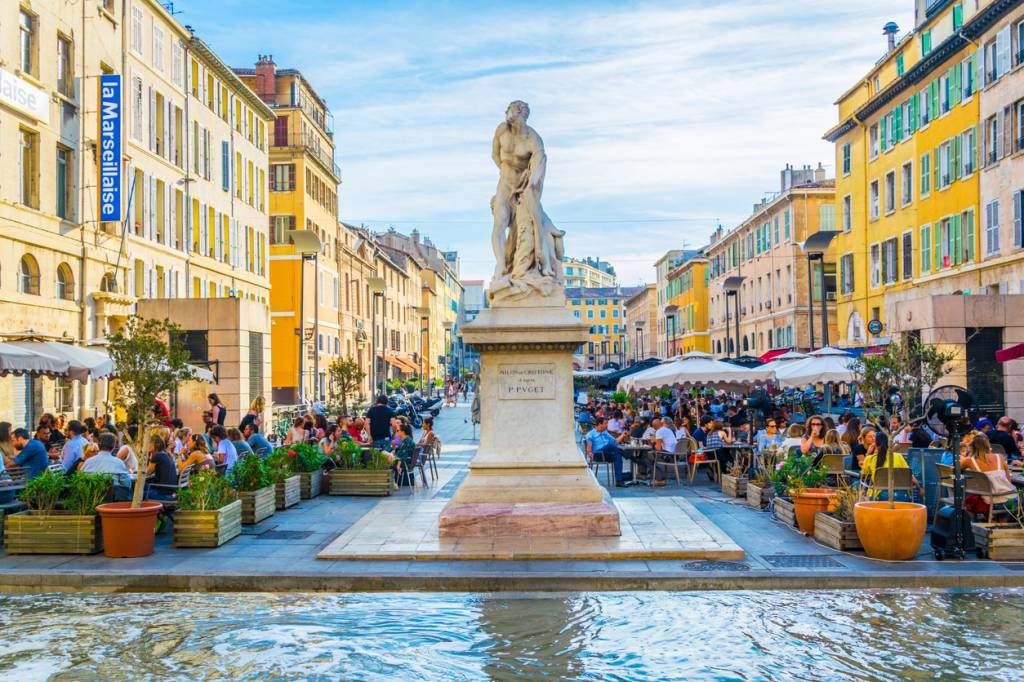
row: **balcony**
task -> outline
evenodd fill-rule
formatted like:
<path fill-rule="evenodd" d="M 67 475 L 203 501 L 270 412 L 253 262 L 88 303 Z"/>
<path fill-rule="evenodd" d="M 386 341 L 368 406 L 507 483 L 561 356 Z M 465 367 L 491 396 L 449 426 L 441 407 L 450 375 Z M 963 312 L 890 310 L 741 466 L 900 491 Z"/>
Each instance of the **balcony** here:
<path fill-rule="evenodd" d="M 328 136 L 333 138 L 333 116 L 329 111 L 325 113 L 314 104 L 301 97 L 295 101 L 275 102 L 266 103 L 272 109 L 298 109 L 302 111 Z"/>
<path fill-rule="evenodd" d="M 316 159 L 340 179 L 341 175 L 340 167 L 335 163 L 332 150 L 325 147 L 315 134 L 295 132 L 280 134 L 276 132 L 272 138 L 272 147 L 297 147 L 302 148 Z"/>

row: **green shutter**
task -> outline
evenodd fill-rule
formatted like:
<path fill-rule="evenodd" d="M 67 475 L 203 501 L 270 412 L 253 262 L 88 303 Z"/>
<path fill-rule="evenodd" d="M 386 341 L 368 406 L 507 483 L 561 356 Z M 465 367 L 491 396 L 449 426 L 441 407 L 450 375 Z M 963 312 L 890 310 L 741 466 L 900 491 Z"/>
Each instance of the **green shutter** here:
<path fill-rule="evenodd" d="M 896 55 L 896 62 L 897 72 L 898 76 L 902 77 L 904 73 L 904 58 L 902 54 Z"/>
<path fill-rule="evenodd" d="M 918 121 L 917 96 L 915 95 L 908 100 L 909 116 L 909 125 L 908 136 L 916 130 Z"/>
<path fill-rule="evenodd" d="M 941 243 L 941 222 L 935 222 L 933 225 L 933 251 L 934 271 L 937 272 L 941 270 L 942 266 Z"/>
<path fill-rule="evenodd" d="M 929 115 L 931 120 L 937 119 L 940 114 L 939 105 L 939 84 L 937 79 L 932 81 L 929 85 L 930 105 L 929 110 L 930 114 Z"/>
<path fill-rule="evenodd" d="M 973 158 L 972 161 L 972 167 L 976 172 L 980 167 L 980 162 L 979 155 L 980 151 L 979 136 L 979 128 L 977 125 L 973 127 L 973 143 L 971 153 Z"/>
<path fill-rule="evenodd" d="M 962 3 L 954 5 L 952 12 L 953 26 L 954 31 L 959 30 L 963 24 L 963 10 Z"/>
<path fill-rule="evenodd" d="M 958 265 L 961 263 L 963 250 L 962 245 L 962 229 L 961 216 L 957 214 L 951 217 L 950 223 L 952 232 L 951 247 L 951 265 Z"/>
<path fill-rule="evenodd" d="M 888 131 L 888 114 L 881 117 L 879 125 L 881 152 L 887 152 L 889 144 Z"/>
<path fill-rule="evenodd" d="M 962 85 L 961 81 L 962 81 L 961 75 L 962 71 L 961 64 L 958 63 L 953 66 L 950 73 L 951 91 L 951 102 L 955 105 L 961 101 Z"/>
<path fill-rule="evenodd" d="M 966 244 L 966 262 L 974 262 L 975 258 L 975 240 L 974 217 L 973 211 L 968 211 L 966 214 L 966 224 L 964 228 L 966 235 L 965 234 Z"/>
<path fill-rule="evenodd" d="M 929 261 L 931 240 L 930 229 L 928 226 L 923 226 L 920 230 L 920 236 L 919 243 L 921 251 L 920 258 L 920 274 L 923 275 L 931 270 L 931 264 Z"/>
<path fill-rule="evenodd" d="M 940 188 L 940 152 L 938 147 L 936 147 L 933 153 L 932 163 L 933 171 L 933 179 L 932 190 L 937 192 Z"/>
<path fill-rule="evenodd" d="M 951 181 L 958 180 L 961 176 L 961 163 L 960 163 L 962 152 L 962 136 L 958 135 L 951 139 L 951 163 L 952 167 L 950 175 Z"/>

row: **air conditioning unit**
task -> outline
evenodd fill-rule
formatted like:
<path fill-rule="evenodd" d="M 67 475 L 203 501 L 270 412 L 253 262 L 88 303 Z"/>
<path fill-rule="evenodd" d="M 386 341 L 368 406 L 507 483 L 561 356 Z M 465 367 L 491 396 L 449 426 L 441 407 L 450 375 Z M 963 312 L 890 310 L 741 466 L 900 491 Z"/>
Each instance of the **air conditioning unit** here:
<path fill-rule="evenodd" d="M 826 300 L 829 301 L 835 301 L 837 298 L 836 292 L 832 291 L 830 292 L 826 292 Z"/>

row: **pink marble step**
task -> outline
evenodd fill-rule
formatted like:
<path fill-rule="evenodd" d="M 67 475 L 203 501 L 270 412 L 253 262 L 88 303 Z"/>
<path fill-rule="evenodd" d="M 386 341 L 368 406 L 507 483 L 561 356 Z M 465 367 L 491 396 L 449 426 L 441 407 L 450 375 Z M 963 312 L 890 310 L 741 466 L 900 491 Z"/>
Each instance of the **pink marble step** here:
<path fill-rule="evenodd" d="M 449 503 L 441 513 L 439 519 L 439 536 L 444 537 L 607 537 L 620 535 L 619 514 L 614 505 L 607 501 L 589 503 L 501 503 L 475 504 Z"/>

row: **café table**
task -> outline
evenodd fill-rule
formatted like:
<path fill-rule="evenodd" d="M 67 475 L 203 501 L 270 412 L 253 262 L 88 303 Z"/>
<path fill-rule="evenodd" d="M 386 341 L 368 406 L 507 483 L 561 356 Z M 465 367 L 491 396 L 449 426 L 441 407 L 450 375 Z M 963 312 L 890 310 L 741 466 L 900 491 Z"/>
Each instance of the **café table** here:
<path fill-rule="evenodd" d="M 654 449 L 651 445 L 641 442 L 632 442 L 620 445 L 620 449 L 629 454 L 634 456 L 630 458 L 633 480 L 625 484 L 628 487 L 642 485 L 650 486 L 652 481 L 648 480 L 644 481 L 638 479 L 637 457 L 642 457 L 646 458 L 648 454 L 653 455 Z"/>

